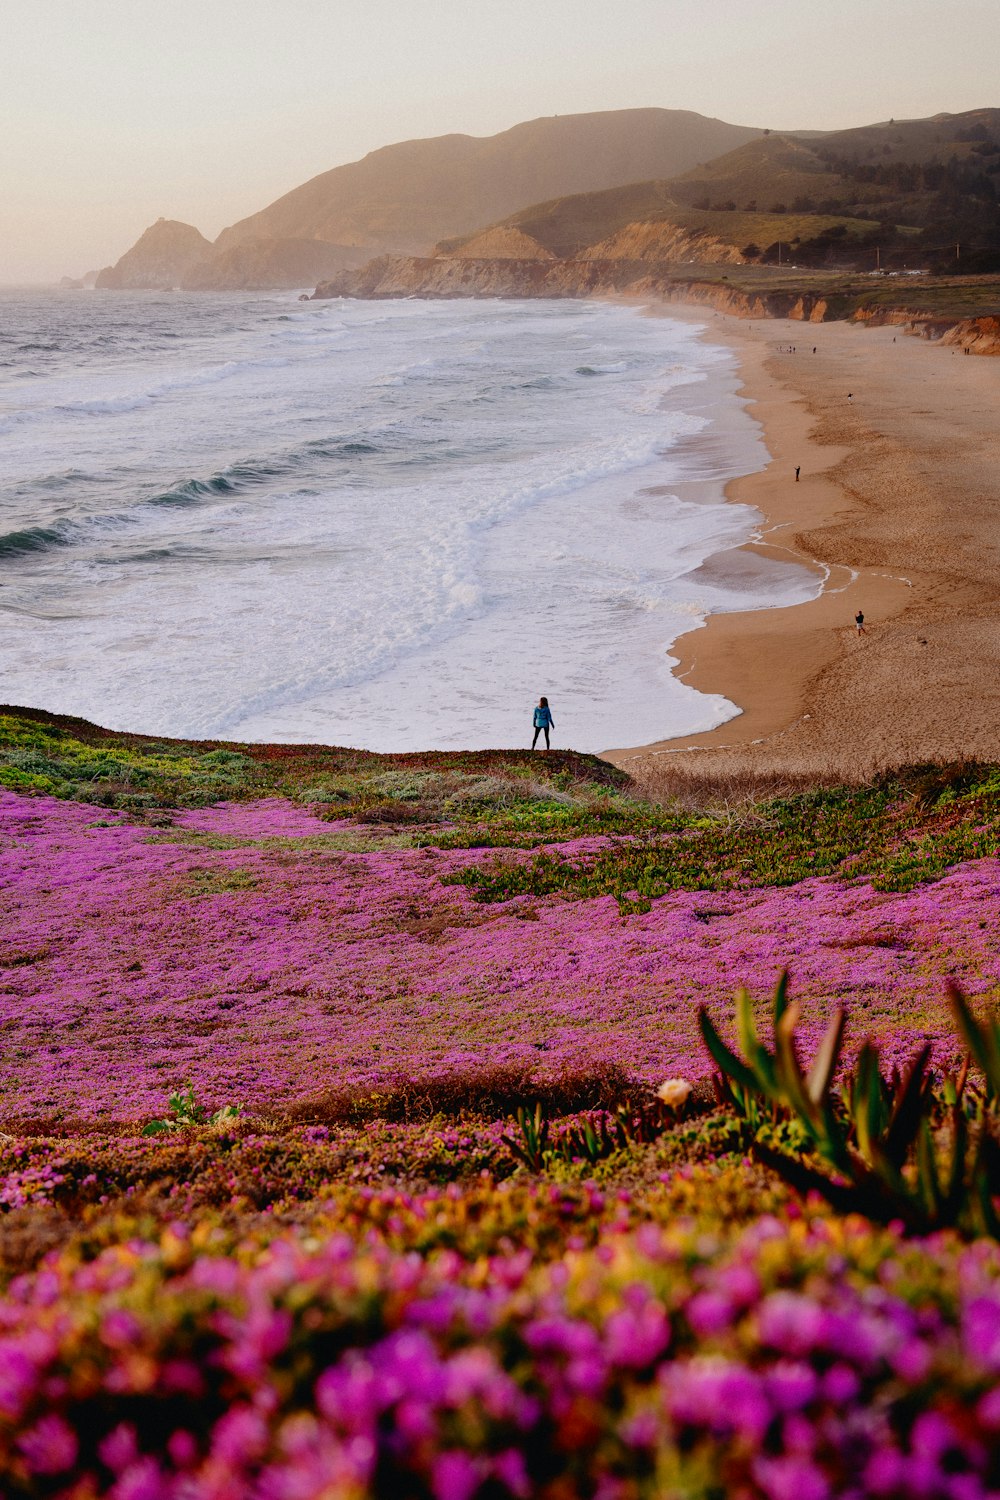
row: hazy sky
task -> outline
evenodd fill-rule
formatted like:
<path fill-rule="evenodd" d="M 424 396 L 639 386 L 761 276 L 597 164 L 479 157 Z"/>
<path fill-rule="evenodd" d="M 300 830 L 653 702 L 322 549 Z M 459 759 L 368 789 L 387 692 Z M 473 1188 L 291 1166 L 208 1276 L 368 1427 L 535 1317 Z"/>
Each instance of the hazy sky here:
<path fill-rule="evenodd" d="M 51 279 L 112 263 L 159 215 L 195 223 L 209 237 L 315 174 L 396 140 L 454 132 L 487 135 L 540 115 L 652 105 L 691 109 L 736 123 L 783 128 L 830 128 L 1000 104 L 1000 0 L 298 0 L 0 0 L 0 281 Z"/>

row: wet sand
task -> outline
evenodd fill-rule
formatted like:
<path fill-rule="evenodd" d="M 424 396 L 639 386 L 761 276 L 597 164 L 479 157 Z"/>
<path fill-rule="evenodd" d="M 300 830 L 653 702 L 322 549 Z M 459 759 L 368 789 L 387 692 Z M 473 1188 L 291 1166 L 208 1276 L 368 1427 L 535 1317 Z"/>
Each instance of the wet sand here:
<path fill-rule="evenodd" d="M 691 319 L 707 325 L 706 338 L 731 345 L 740 358 L 751 415 L 761 422 L 772 461 L 764 471 L 732 482 L 726 496 L 756 506 L 766 518 L 758 540 L 746 549 L 804 563 L 826 575 L 819 599 L 789 608 L 714 615 L 671 648 L 678 676 L 700 690 L 725 694 L 742 712 L 712 732 L 606 753 L 652 791 L 672 783 L 682 765 L 701 774 L 810 775 L 855 779 L 898 764 L 959 759 L 1000 759 L 1000 360 L 966 355 L 889 328 L 872 329 L 841 323 L 745 322 L 692 308 Z M 739 553 L 726 553 L 704 565 L 717 578 L 740 567 Z M 859 608 L 867 619 L 864 636 L 853 625 Z"/>

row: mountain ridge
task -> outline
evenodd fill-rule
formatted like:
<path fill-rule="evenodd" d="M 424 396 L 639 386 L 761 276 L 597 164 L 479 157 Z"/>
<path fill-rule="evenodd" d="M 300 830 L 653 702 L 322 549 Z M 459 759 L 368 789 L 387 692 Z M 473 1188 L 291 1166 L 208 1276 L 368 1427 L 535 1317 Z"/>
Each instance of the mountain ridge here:
<path fill-rule="evenodd" d="M 310 237 L 392 251 L 422 251 L 446 236 L 467 233 L 530 202 L 649 178 L 672 176 L 760 134 L 757 128 L 734 125 L 690 111 L 644 108 L 546 117 L 520 123 L 493 136 L 477 137 L 455 134 L 403 142 L 380 148 L 358 161 L 333 168 L 292 190 L 264 209 L 222 231 L 216 242 L 220 249 L 249 237 Z M 349 196 L 360 189 L 370 197 L 352 205 Z M 373 188 L 381 192 L 381 199 L 370 199 Z"/>
<path fill-rule="evenodd" d="M 257 289 L 269 258 L 273 287 L 312 286 L 338 269 L 382 253 L 422 253 L 447 236 L 468 235 L 486 223 L 514 212 L 528 202 L 681 171 L 755 137 L 759 130 L 680 110 L 646 108 L 549 117 L 521 123 L 491 137 L 452 135 L 395 143 L 309 179 L 258 212 L 224 229 L 214 242 L 203 241 L 199 258 L 179 258 L 180 270 L 167 284 L 193 289 Z M 152 225 L 115 265 L 102 273 L 102 287 L 140 286 L 142 257 L 149 254 Z M 303 276 L 306 240 L 328 247 L 326 264 Z M 164 268 L 153 256 L 147 286 L 164 286 Z"/>
<path fill-rule="evenodd" d="M 262 210 L 229 227 L 211 245 L 193 227 L 160 220 L 98 282 L 106 288 L 175 285 L 194 290 L 254 290 L 311 286 L 345 276 L 386 254 L 429 259 L 530 261 L 576 259 L 742 264 L 751 261 L 859 268 L 889 263 L 942 270 L 962 240 L 969 271 L 1000 269 L 1000 109 L 981 109 L 923 120 L 886 122 L 835 132 L 782 132 L 732 125 L 687 111 L 642 109 L 542 118 L 489 137 L 451 135 L 397 143 L 311 179 Z M 177 241 L 172 273 L 163 244 L 169 229 Z M 463 279 L 454 272 L 434 271 L 435 285 Z M 599 183 L 578 191 L 581 180 Z"/>

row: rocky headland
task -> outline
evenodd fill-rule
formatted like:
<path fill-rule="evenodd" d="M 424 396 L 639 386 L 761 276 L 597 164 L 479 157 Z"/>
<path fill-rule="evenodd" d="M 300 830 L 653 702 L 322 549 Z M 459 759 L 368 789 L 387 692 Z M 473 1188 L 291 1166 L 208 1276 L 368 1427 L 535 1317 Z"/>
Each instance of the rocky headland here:
<path fill-rule="evenodd" d="M 193 226 L 179 221 L 162 218 L 145 230 L 138 241 L 113 266 L 104 268 L 98 275 L 96 285 L 99 289 L 116 290 L 168 290 L 180 285 L 189 271 L 201 260 L 212 254 L 212 244 Z"/>

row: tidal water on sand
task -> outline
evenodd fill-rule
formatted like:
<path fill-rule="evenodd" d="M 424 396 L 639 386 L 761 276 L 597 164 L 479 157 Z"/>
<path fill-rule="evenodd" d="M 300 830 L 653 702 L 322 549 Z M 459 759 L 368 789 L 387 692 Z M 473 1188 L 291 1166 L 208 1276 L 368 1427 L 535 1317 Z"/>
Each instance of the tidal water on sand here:
<path fill-rule="evenodd" d="M 544 692 L 553 704 L 557 744 L 592 750 L 698 731 L 734 714 L 726 699 L 697 693 L 670 675 L 669 643 L 713 611 L 793 603 L 814 595 L 817 581 L 798 568 L 773 565 L 733 590 L 695 573 L 705 558 L 751 538 L 760 515 L 722 500 L 724 482 L 767 462 L 758 429 L 740 404 L 734 356 L 700 339 L 697 326 L 599 302 L 298 302 L 292 294 L 0 293 L 0 700 L 84 716 L 104 725 L 167 735 L 326 742 L 386 750 L 520 745 L 530 736 L 530 706 Z"/>

